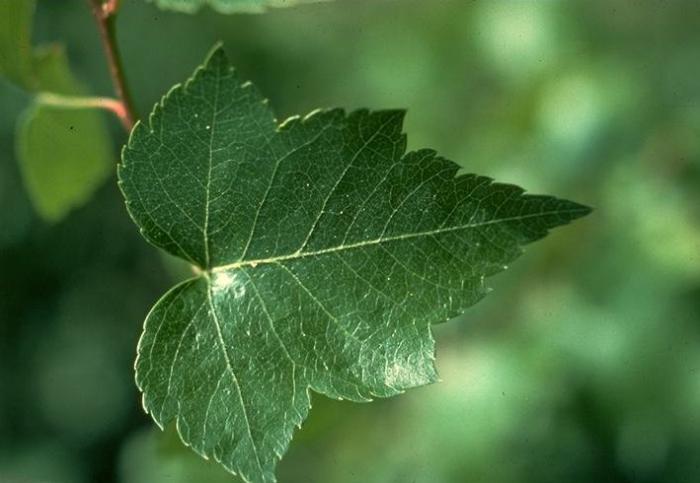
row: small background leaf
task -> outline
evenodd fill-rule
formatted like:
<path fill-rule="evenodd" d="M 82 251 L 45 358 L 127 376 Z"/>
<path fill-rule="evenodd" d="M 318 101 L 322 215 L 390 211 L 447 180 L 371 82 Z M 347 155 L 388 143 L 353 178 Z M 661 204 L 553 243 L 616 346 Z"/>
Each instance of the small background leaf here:
<path fill-rule="evenodd" d="M 112 157 L 109 139 L 102 123 L 101 114 L 92 110 L 78 110 L 37 104 L 26 111 L 17 131 L 17 147 L 24 183 L 38 213 L 48 221 L 58 221 L 72 209 L 85 203 L 111 171 L 110 164 Z"/>
<path fill-rule="evenodd" d="M 34 80 L 37 90 L 69 95 L 78 95 L 83 94 L 85 90 L 73 75 L 71 71 L 66 53 L 63 47 L 57 43 L 36 48 L 32 60 L 32 64 Z"/>
<path fill-rule="evenodd" d="M 36 103 L 26 110 L 17 126 L 16 143 L 23 181 L 37 213 L 48 221 L 58 221 L 72 209 L 85 203 L 110 173 L 112 145 L 102 114 L 91 108 L 64 108 Z M 34 0 L 13 0 L 0 2 L 0 73 L 29 92 L 48 92 L 66 95 L 83 95 L 86 91 L 72 74 L 64 48 L 57 44 L 46 45 L 33 49 L 31 45 L 31 22 L 35 7 Z"/>

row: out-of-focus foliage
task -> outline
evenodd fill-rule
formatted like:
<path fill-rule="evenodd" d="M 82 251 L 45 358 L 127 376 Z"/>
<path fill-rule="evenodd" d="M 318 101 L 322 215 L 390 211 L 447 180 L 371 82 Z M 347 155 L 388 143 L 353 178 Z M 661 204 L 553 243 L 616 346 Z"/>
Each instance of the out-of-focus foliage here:
<path fill-rule="evenodd" d="M 38 214 L 48 221 L 58 221 L 72 209 L 85 203 L 108 175 L 109 164 L 112 157 L 109 136 L 101 114 L 92 109 L 59 107 L 43 104 L 40 97 L 24 113 L 16 135 L 16 155 L 21 166 L 22 177 L 28 194 Z M 0 75 L 26 91 L 66 95 L 81 95 L 86 91 L 72 73 L 63 45 L 55 43 L 33 48 L 31 40 L 33 18 L 36 4 L 35 0 L 14 0 L 0 3 Z"/>
<path fill-rule="evenodd" d="M 411 149 L 429 144 L 450 159 L 463 160 L 466 170 L 490 175 L 543 192 L 561 193 L 597 208 L 591 216 L 543 241 L 508 272 L 495 278 L 496 293 L 473 308 L 461 322 L 444 324 L 437 329 L 441 383 L 369 405 L 333 402 L 314 396 L 312 416 L 297 435 L 279 470 L 281 482 L 557 482 L 564 481 L 671 482 L 700 480 L 700 324 L 700 36 L 700 10 L 694 1 L 465 2 L 461 0 L 425 1 L 350 0 L 272 11 L 260 16 L 221 16 L 206 10 L 194 16 L 168 14 L 143 1 L 126 1 L 118 24 L 128 75 L 143 113 L 167 88 L 186 76 L 213 42 L 222 39 L 242 76 L 256 82 L 278 108 L 279 117 L 323 106 L 407 107 Z M 0 87 L 0 332 L 0 481 L 111 482 L 232 481 L 178 443 L 173 431 L 159 432 L 142 412 L 133 382 L 134 347 L 145 312 L 181 269 L 168 258 L 164 266 L 134 230 L 112 181 L 91 202 L 52 227 L 32 215 L 12 154 L 12 129 L 28 99 L 7 83 Z M 68 53 L 79 76 L 104 95 L 111 92 L 99 45 L 83 0 L 40 1 L 34 40 L 68 39 Z"/>
<path fill-rule="evenodd" d="M 19 0 L 12 2 L 8 1 L 0 3 L 0 74 L 8 79 L 21 85 L 31 83 L 32 71 L 32 51 L 30 37 L 32 17 L 34 12 L 34 2 L 30 0 Z"/>
<path fill-rule="evenodd" d="M 114 158 L 110 151 L 111 145 L 99 113 L 93 110 L 64 108 L 38 103 L 25 113 L 17 134 L 17 155 L 21 163 L 25 186 L 37 212 L 50 221 L 60 220 L 68 211 L 89 201 L 97 186 L 109 175 L 110 163 Z"/>
<path fill-rule="evenodd" d="M 239 13 L 262 13 L 271 7 L 287 7 L 306 2 L 319 2 L 325 0 L 149 0 L 154 2 L 157 6 L 163 9 L 189 13 L 194 13 L 204 6 L 207 5 L 219 12 L 226 14 Z"/>

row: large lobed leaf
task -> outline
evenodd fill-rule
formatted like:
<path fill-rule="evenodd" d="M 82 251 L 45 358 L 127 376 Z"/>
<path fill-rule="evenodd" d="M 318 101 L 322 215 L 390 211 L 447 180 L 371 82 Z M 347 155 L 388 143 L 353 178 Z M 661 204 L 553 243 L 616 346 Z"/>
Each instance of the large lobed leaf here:
<path fill-rule="evenodd" d="M 435 380 L 434 345 L 429 326 L 457 316 L 486 294 L 485 277 L 500 271 L 521 253 L 521 246 L 546 235 L 549 229 L 589 213 L 589 209 L 575 203 L 544 196 L 525 195 L 520 188 L 470 174 L 457 175 L 458 166 L 428 149 L 407 153 L 402 111 L 316 111 L 303 118 L 290 118 L 279 126 L 266 102 L 251 84 L 241 82 L 221 49 L 216 49 L 188 82 L 173 89 L 154 110 L 147 122 L 137 124 L 123 153 L 118 177 L 131 215 L 149 242 L 199 267 L 201 274 L 176 286 L 159 301 L 148 316 L 138 350 L 136 376 L 146 409 L 161 426 L 175 419 L 183 441 L 203 456 L 210 456 L 251 482 L 274 482 L 274 468 L 310 408 L 309 389 L 334 398 L 362 401 L 391 396 Z"/>
<path fill-rule="evenodd" d="M 193 13 L 199 10 L 204 6 L 207 5 L 221 13 L 227 14 L 238 13 L 260 13 L 269 8 L 280 7 L 286 7 L 304 3 L 317 3 L 329 0 L 149 0 L 156 4 L 160 9 L 177 11 L 187 13 Z"/>

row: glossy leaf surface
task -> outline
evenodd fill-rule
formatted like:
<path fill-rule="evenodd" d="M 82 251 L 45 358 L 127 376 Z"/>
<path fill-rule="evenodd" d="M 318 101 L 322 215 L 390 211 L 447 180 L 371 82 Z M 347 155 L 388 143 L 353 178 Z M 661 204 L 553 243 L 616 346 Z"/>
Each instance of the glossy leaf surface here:
<path fill-rule="evenodd" d="M 174 419 L 184 441 L 199 453 L 215 459 L 250 482 L 274 481 L 274 468 L 310 408 L 309 389 L 330 397 L 361 401 L 390 396 L 436 380 L 431 325 L 456 317 L 486 294 L 485 278 L 502 270 L 521 253 L 521 246 L 545 236 L 548 230 L 584 215 L 590 210 L 575 203 L 545 196 L 526 195 L 521 188 L 458 172 L 458 165 L 427 149 L 407 153 L 402 111 L 316 111 L 303 118 L 291 118 L 280 125 L 255 87 L 240 80 L 221 49 L 216 49 L 188 82 L 173 89 L 155 108 L 148 120 L 136 126 L 124 150 L 118 176 L 131 215 L 149 242 L 196 265 L 201 274 L 171 289 L 149 313 L 139 346 L 136 370 L 146 409 L 161 427 Z"/>

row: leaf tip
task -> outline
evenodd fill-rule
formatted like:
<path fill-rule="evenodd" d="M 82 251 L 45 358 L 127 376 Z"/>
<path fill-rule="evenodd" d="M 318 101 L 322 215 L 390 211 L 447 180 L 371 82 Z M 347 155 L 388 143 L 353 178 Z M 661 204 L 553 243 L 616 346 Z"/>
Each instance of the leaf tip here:
<path fill-rule="evenodd" d="M 228 57 L 225 51 L 223 46 L 223 42 L 219 39 L 212 47 L 206 57 L 204 63 L 205 67 L 220 66 L 229 67 L 229 62 Z"/>
<path fill-rule="evenodd" d="M 569 223 L 577 219 L 584 217 L 588 215 L 593 211 L 592 207 L 568 200 L 559 200 L 564 205 L 561 210 L 566 213 L 567 218 L 566 222 Z"/>

